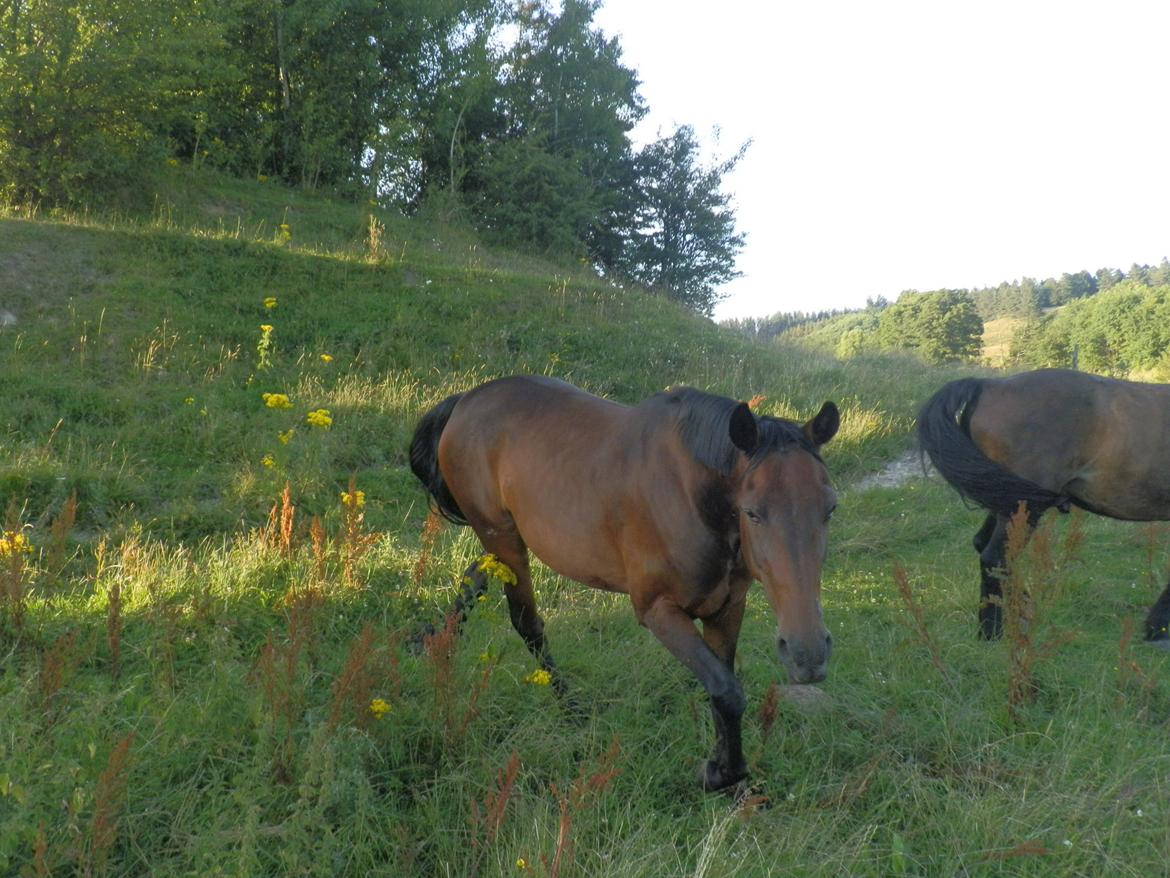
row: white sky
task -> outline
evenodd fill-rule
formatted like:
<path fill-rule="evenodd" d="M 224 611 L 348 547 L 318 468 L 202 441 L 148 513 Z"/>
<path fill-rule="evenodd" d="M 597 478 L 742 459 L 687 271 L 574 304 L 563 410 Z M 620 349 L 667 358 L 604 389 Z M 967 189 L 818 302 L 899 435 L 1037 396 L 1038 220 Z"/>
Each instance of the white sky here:
<path fill-rule="evenodd" d="M 755 142 L 724 186 L 734 194 L 739 229 L 749 235 L 737 265 L 745 276 L 729 285 L 715 318 L 768 315 L 780 311 L 862 307 L 869 296 L 895 298 L 903 290 L 989 286 L 1007 280 L 1158 262 L 1170 253 L 1170 1 L 1070 0 L 839 0 L 606 0 L 594 23 L 621 41 L 625 63 L 638 71 L 650 115 L 634 135 L 641 142 L 691 123 L 700 135 L 723 130 L 712 156 L 727 157 L 749 136 Z"/>

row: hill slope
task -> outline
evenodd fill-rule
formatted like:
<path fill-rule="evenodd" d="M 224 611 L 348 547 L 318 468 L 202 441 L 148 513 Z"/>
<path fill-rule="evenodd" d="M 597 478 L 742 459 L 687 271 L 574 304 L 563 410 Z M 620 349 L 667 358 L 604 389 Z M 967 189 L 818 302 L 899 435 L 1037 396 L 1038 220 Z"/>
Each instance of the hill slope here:
<path fill-rule="evenodd" d="M 352 472 L 377 491 L 376 522 L 383 505 L 416 501 L 403 466 L 407 433 L 418 412 L 443 394 L 502 373 L 552 373 L 602 394 L 632 403 L 670 384 L 685 383 L 743 398 L 764 394 L 764 410 L 806 417 L 826 398 L 842 403 L 847 424 L 835 450 L 842 475 L 860 471 L 901 443 L 915 401 L 890 385 L 864 363 L 847 365 L 795 349 L 754 347 L 659 298 L 613 287 L 577 269 L 489 251 L 459 228 L 383 216 L 377 245 L 370 244 L 370 214 L 362 209 L 267 186 L 177 172 L 165 185 L 153 218 L 102 222 L 0 217 L 0 286 L 18 323 L 0 334 L 0 359 L 12 389 L 5 412 L 0 486 L 37 516 L 76 489 L 83 514 L 93 525 L 130 520 L 188 535 L 229 531 L 240 522 L 256 522 L 286 477 L 305 501 L 324 501 Z M 309 430 L 304 414 L 321 407 L 333 413 L 330 430 Z M 294 403 L 289 411 L 265 410 L 262 393 L 286 393 Z M 258 352 L 263 324 L 271 326 L 265 365 Z M 297 431 L 286 445 L 276 439 L 291 428 Z M 914 368 L 928 392 L 928 370 Z"/>
<path fill-rule="evenodd" d="M 1158 589 L 1164 532 L 1093 521 L 1086 528 L 1093 548 L 1033 585 L 1031 703 L 1006 708 L 1012 649 L 973 640 L 977 578 L 970 538 L 981 517 L 934 480 L 862 491 L 854 480 L 906 448 L 916 405 L 950 374 L 891 357 L 840 361 L 808 350 L 749 344 L 656 298 L 612 288 L 576 268 L 487 250 L 455 225 L 388 217 L 375 248 L 366 210 L 268 187 L 180 173 L 163 183 L 153 217 L 110 220 L 0 216 L 0 305 L 18 320 L 0 331 L 7 394 L 0 412 L 0 489 L 9 503 L 0 572 L 0 874 L 303 875 L 998 875 L 1153 874 L 1164 868 L 1170 795 L 1164 780 L 1168 656 L 1130 648 L 1118 619 L 1137 619 Z M 634 621 L 625 597 L 585 589 L 536 564 L 534 577 L 551 647 L 580 707 L 568 712 L 533 674 L 533 661 L 511 628 L 501 586 L 495 583 L 457 638 L 441 636 L 407 649 L 424 622 L 439 622 L 479 544 L 465 528 L 424 529 L 424 495 L 406 468 L 405 444 L 418 413 L 451 390 L 512 371 L 550 372 L 627 402 L 681 381 L 744 398 L 763 394 L 762 411 L 807 416 L 826 398 L 842 404 L 845 427 L 825 452 L 842 494 L 824 573 L 824 615 L 835 639 L 830 675 L 813 707 L 777 688 L 776 621 L 760 588 L 750 592 L 736 665 L 749 701 L 743 737 L 755 787 L 742 803 L 700 792 L 693 773 L 711 740 L 705 700 L 691 675 Z M 1073 555 L 1079 523 L 1048 557 Z M 906 570 L 901 599 L 891 570 Z"/>

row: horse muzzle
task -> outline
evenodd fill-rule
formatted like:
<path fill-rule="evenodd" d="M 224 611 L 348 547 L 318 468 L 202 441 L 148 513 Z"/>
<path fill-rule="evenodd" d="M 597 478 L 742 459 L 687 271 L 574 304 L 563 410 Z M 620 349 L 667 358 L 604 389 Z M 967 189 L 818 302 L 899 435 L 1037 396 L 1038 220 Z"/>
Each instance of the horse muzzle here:
<path fill-rule="evenodd" d="M 787 671 L 790 684 L 804 684 L 819 683 L 826 678 L 828 662 L 831 653 L 832 637 L 823 630 L 821 635 L 799 640 L 786 638 L 782 635 L 778 638 L 777 647 L 780 659 Z"/>

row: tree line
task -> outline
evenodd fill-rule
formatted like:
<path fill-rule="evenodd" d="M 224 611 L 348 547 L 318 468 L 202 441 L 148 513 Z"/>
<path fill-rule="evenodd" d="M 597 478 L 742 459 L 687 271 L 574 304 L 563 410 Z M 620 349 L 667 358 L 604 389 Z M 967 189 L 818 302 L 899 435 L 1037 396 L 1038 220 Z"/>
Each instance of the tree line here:
<path fill-rule="evenodd" d="M 1165 258 L 1156 266 L 1133 264 L 1127 272 L 1112 268 L 1102 268 L 1093 273 L 1086 271 L 1062 274 L 1059 278 L 1048 278 L 1040 281 L 1030 278 L 1001 283 L 997 286 L 972 290 L 972 295 L 981 316 L 986 320 L 1002 317 L 1034 317 L 1046 309 L 1062 306 L 1076 300 L 1089 297 L 1109 289 L 1127 280 L 1144 285 L 1158 285 L 1170 283 L 1170 261 Z"/>
<path fill-rule="evenodd" d="M 1127 279 L 1094 296 L 1076 301 L 1050 314 L 1036 316 L 1017 329 L 1011 344 L 1010 357 L 1015 364 L 1032 368 L 1075 366 L 1089 372 L 1124 377 L 1136 374 L 1164 381 L 1170 380 L 1170 283 L 1145 283 L 1138 279 Z"/>
<path fill-rule="evenodd" d="M 1165 311 L 1166 290 L 1170 289 L 1170 261 L 1164 258 L 1157 266 L 1133 264 L 1128 271 L 1104 268 L 1092 274 L 1086 271 L 1038 281 L 1027 278 L 986 288 L 903 292 L 893 304 L 881 296 L 869 299 L 864 309 L 812 313 L 782 312 L 767 317 L 726 320 L 722 324 L 754 340 L 789 339 L 847 358 L 874 351 L 907 351 L 930 363 L 973 361 L 981 357 L 984 322 L 1002 317 L 1023 317 L 1027 322 L 1016 331 L 1009 357 L 1014 363 L 1033 367 L 1078 365 L 1091 371 L 1114 374 L 1167 367 L 1166 339 L 1170 337 L 1170 311 Z"/>
<path fill-rule="evenodd" d="M 721 181 L 743 156 L 746 145 L 721 162 L 705 162 L 696 132 L 686 124 L 637 149 L 629 134 L 647 110 L 636 71 L 624 62 L 620 44 L 593 24 L 600 0 L 134 0 L 0 0 L 0 197 L 9 202 L 78 203 L 141 180 L 143 168 L 166 160 L 335 193 L 412 211 L 431 203 L 464 215 L 488 240 L 537 252 L 585 260 L 603 274 L 661 291 L 696 310 L 709 315 L 724 283 L 738 275 L 734 261 L 744 241 Z"/>

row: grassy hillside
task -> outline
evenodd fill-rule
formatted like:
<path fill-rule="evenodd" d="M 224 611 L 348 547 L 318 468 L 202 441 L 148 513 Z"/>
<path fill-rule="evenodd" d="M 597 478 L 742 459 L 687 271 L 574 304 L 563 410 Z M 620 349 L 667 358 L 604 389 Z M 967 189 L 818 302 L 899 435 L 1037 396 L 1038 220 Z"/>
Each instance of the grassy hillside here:
<path fill-rule="evenodd" d="M 261 185 L 173 171 L 150 216 L 0 216 L 0 304 L 17 322 L 0 330 L 0 360 L 7 378 L 0 471 L 9 535 L 0 573 L 0 874 L 390 875 L 1151 874 L 1170 845 L 1170 790 L 1164 773 L 1168 657 L 1119 644 L 1123 619 L 1136 619 L 1154 597 L 1165 533 L 1093 521 L 1036 624 L 1056 645 L 1036 665 L 1036 702 L 1007 710 L 1008 648 L 974 641 L 975 567 L 968 540 L 981 519 L 933 480 L 865 491 L 852 486 L 909 448 L 914 410 L 948 374 L 895 358 L 836 359 L 798 348 L 751 345 L 656 298 L 611 288 L 577 268 L 489 250 L 454 223 L 377 215 L 373 241 L 368 210 Z M 769 809 L 700 793 L 693 778 L 712 738 L 704 696 L 688 674 L 633 621 L 625 598 L 590 591 L 538 568 L 537 585 L 552 649 L 585 709 L 583 718 L 562 711 L 549 690 L 525 681 L 534 665 L 508 623 L 502 595 L 493 589 L 459 639 L 416 656 L 406 644 L 424 621 L 438 621 L 477 545 L 471 533 L 448 526 L 424 537 L 425 498 L 406 467 L 405 446 L 417 415 L 451 391 L 517 370 L 553 374 L 626 402 L 679 382 L 744 398 L 763 394 L 762 411 L 807 418 L 825 398 L 841 404 L 845 425 L 825 456 L 843 495 L 825 574 L 824 608 L 836 649 L 819 708 L 782 696 L 773 717 L 761 709 L 780 674 L 766 601 L 753 593 L 741 643 L 740 674 L 750 701 L 744 746 Z M 905 567 L 925 627 L 916 630 L 893 581 L 894 564 Z M 263 394 L 287 395 L 289 408 L 268 407 Z M 365 502 L 346 505 L 352 477 Z M 34 548 L 12 551 L 16 531 Z M 328 427 L 307 419 L 324 408 Z"/>
<path fill-rule="evenodd" d="M 1012 317 L 1001 317 L 991 320 L 985 321 L 984 328 L 982 358 L 985 363 L 998 366 L 1006 364 L 1010 356 L 1012 340 L 1017 330 L 1026 322 L 1024 318 Z"/>

